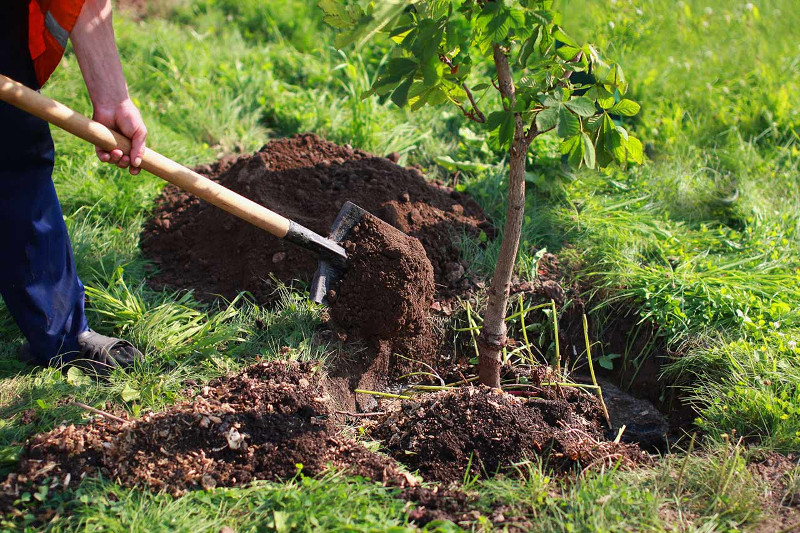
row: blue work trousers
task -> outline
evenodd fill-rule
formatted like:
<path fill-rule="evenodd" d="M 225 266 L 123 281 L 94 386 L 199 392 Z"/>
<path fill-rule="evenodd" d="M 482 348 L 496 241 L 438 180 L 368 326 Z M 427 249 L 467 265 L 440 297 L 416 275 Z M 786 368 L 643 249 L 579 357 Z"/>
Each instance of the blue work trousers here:
<path fill-rule="evenodd" d="M 18 326 L 30 343 L 32 357 L 40 364 L 48 364 L 56 358 L 67 361 L 78 351 L 77 336 L 88 328 L 84 310 L 84 289 L 76 273 L 70 241 L 52 179 L 54 148 L 48 124 L 4 102 L 0 102 L 0 293 Z M 12 0 L 0 17 L 0 72 L 34 89 L 38 89 L 27 45 L 27 2 Z"/>

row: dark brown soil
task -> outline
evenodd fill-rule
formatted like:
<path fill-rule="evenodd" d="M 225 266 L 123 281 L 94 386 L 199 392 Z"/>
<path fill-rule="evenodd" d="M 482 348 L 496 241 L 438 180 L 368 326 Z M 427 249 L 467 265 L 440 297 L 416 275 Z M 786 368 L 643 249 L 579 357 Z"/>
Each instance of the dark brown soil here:
<path fill-rule="evenodd" d="M 389 339 L 402 335 L 418 335 L 424 328 L 434 292 L 433 270 L 420 241 L 401 232 L 368 213 L 353 231 L 349 240 L 344 243 L 349 259 L 349 266 L 342 279 L 328 294 L 328 300 L 331 304 L 331 314 L 338 325 L 365 338 Z"/>
<path fill-rule="evenodd" d="M 414 470 L 418 469 L 424 478 L 445 482 L 462 481 L 468 468 L 471 475 L 490 476 L 527 458 L 541 457 L 551 468 L 563 471 L 578 466 L 585 468 L 597 464 L 612 465 L 620 461 L 624 466 L 648 461 L 648 457 L 635 445 L 611 443 L 605 440 L 603 433 L 603 414 L 595 398 L 575 388 L 535 387 L 527 391 L 527 397 L 519 397 L 481 386 L 427 394 L 418 399 L 402 401 L 370 431 L 372 436 L 383 441 L 392 456 Z"/>
<path fill-rule="evenodd" d="M 484 231 L 491 234 L 492 230 L 479 206 L 470 198 L 449 188 L 427 181 L 417 170 L 398 166 L 391 160 L 328 142 L 312 133 L 269 142 L 257 153 L 234 160 L 229 158 L 197 169 L 235 191 L 325 236 L 344 202 L 349 200 L 421 241 L 433 267 L 437 297 L 450 297 L 471 286 L 460 261 L 457 240 L 463 234 L 475 236 Z M 285 282 L 298 279 L 309 283 L 316 268 L 317 258 L 309 252 L 280 240 L 172 186 L 167 186 L 157 201 L 156 209 L 142 236 L 142 250 L 160 269 L 150 280 L 156 285 L 184 289 L 195 289 L 199 295 L 233 297 L 241 291 L 249 291 L 260 302 L 273 298 L 274 286 L 271 275 Z"/>
<path fill-rule="evenodd" d="M 407 486 L 409 482 L 392 460 L 368 451 L 362 445 L 337 435 L 329 419 L 328 399 L 314 376 L 312 364 L 274 362 L 254 364 L 239 374 L 211 381 L 192 401 L 178 404 L 161 413 L 151 414 L 121 424 L 98 419 L 84 426 L 61 426 L 50 432 L 36 436 L 28 442 L 16 474 L 11 475 L 5 485 L 5 493 L 48 478 L 56 480 L 65 486 L 86 476 L 102 475 L 126 486 L 140 485 L 178 495 L 192 489 L 239 485 L 258 479 L 270 480 L 287 479 L 297 474 L 300 464 L 305 475 L 319 475 L 331 465 L 351 473 L 396 486 Z"/>
<path fill-rule="evenodd" d="M 351 239 L 343 244 L 348 252 L 350 264 L 342 279 L 328 294 L 332 317 L 337 327 L 345 330 L 348 337 L 367 342 L 368 348 L 363 356 L 370 360 L 367 365 L 382 377 L 397 377 L 416 367 L 409 360 L 397 354 L 435 363 L 439 343 L 428 321 L 429 310 L 434 296 L 433 270 L 420 241 L 405 234 L 368 213 L 353 231 Z"/>

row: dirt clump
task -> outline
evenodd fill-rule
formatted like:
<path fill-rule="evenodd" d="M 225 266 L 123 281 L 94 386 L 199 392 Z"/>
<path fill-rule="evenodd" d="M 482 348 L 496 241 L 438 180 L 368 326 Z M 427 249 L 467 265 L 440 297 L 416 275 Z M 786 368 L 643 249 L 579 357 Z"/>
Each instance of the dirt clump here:
<path fill-rule="evenodd" d="M 197 169 L 223 185 L 323 235 L 327 235 L 334 220 L 345 201 L 349 200 L 421 241 L 434 270 L 437 297 L 444 298 L 456 295 L 472 284 L 460 261 L 457 239 L 462 235 L 476 237 L 483 231 L 491 236 L 493 231 L 480 207 L 469 197 L 450 188 L 428 181 L 415 169 L 401 167 L 389 159 L 329 142 L 312 133 L 269 142 L 259 152 L 234 160 L 229 157 Z M 280 240 L 255 227 L 172 186 L 166 186 L 157 202 L 153 217 L 146 226 L 141 239 L 143 252 L 160 269 L 149 280 L 156 285 L 196 290 L 199 295 L 233 297 L 241 291 L 248 291 L 260 302 L 270 301 L 275 289 L 271 276 L 285 282 L 297 279 L 310 282 L 318 259 L 310 252 Z"/>
<path fill-rule="evenodd" d="M 328 294 L 332 316 L 341 327 L 358 332 L 362 337 L 387 339 L 399 335 L 414 335 L 419 333 L 423 326 L 433 299 L 434 288 L 432 267 L 426 256 L 425 250 L 417 239 L 406 235 L 370 214 L 366 214 L 362 220 L 354 229 L 350 238 L 343 244 L 348 254 L 348 268 L 341 280 Z"/>
<path fill-rule="evenodd" d="M 632 464 L 649 461 L 649 457 L 635 445 L 621 444 L 606 441 L 603 434 L 603 416 L 597 400 L 573 387 L 533 387 L 522 397 L 479 386 L 426 394 L 417 399 L 402 401 L 370 431 L 371 436 L 383 441 L 391 456 L 414 470 L 419 470 L 423 478 L 443 482 L 460 482 L 469 468 L 471 475 L 491 476 L 527 458 L 542 457 L 548 466 L 557 471 L 566 471 L 578 465 L 583 468 L 598 464 Z"/>
<path fill-rule="evenodd" d="M 331 466 L 384 483 L 400 486 L 408 485 L 409 479 L 399 471 L 393 461 L 368 451 L 360 444 L 337 435 L 329 416 L 328 400 L 310 363 L 271 362 L 255 364 L 236 375 L 213 380 L 191 401 L 177 404 L 160 413 L 149 414 L 122 424 L 97 419 L 84 426 L 61 426 L 50 432 L 36 436 L 28 442 L 17 471 L 6 480 L 4 492 L 17 491 L 28 484 L 54 478 L 65 487 L 83 478 L 101 475 L 127 486 L 143 486 L 177 495 L 193 489 L 240 485 L 255 480 L 275 480 L 291 478 L 301 469 L 304 475 L 318 475 Z"/>

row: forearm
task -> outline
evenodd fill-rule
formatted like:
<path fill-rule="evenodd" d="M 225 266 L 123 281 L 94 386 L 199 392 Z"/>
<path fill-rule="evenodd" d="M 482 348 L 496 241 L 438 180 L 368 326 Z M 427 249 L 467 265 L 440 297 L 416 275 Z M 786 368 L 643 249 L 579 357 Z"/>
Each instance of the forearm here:
<path fill-rule="evenodd" d="M 94 107 L 108 107 L 116 105 L 130 97 L 117 50 L 112 22 L 112 11 L 111 0 L 86 0 L 80 15 L 70 36 L 77 59 Z"/>

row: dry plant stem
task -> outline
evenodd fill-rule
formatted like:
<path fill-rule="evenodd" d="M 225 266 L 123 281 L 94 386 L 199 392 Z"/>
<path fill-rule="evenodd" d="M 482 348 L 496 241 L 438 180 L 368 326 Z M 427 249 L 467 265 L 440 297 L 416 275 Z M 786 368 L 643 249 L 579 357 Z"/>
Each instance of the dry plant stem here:
<path fill-rule="evenodd" d="M 697 432 L 692 433 L 690 442 L 683 462 L 680 470 L 676 485 L 676 489 L 675 494 L 680 495 L 681 486 L 689 458 L 692 454 L 695 443 Z"/>
<path fill-rule="evenodd" d="M 559 336 L 558 319 L 556 306 L 555 301 L 551 298 L 551 303 L 553 316 L 554 338 L 555 343 L 556 361 L 556 370 L 559 377 L 561 374 L 561 356 L 560 351 Z"/>
<path fill-rule="evenodd" d="M 478 340 L 479 350 L 479 369 L 480 383 L 496 388 L 500 388 L 501 353 L 506 343 L 506 330 L 505 318 L 508 302 L 511 280 L 518 250 L 525 205 L 525 158 L 530 141 L 526 137 L 523 123 L 519 113 L 515 113 L 515 131 L 510 149 L 508 195 L 508 202 L 505 225 L 497 264 L 488 291 L 488 302 L 482 330 Z M 500 46 L 494 45 L 493 55 L 498 77 L 499 90 L 511 109 L 516 106 L 516 96 L 514 84 L 506 54 Z"/>
<path fill-rule="evenodd" d="M 374 391 L 370 391 L 366 390 L 356 389 L 354 392 L 356 393 L 388 398 L 399 399 L 410 399 L 410 396 Z"/>
<path fill-rule="evenodd" d="M 385 411 L 381 411 L 360 413 L 353 412 L 347 411 L 335 411 L 335 414 L 339 414 L 351 417 L 358 418 L 362 418 L 385 415 L 386 413 Z"/>
<path fill-rule="evenodd" d="M 74 401 L 69 404 L 74 405 L 82 409 L 104 417 L 110 420 L 120 423 L 125 423 L 126 420 L 116 416 L 109 413 L 95 408 L 80 402 Z"/>
<path fill-rule="evenodd" d="M 583 326 L 587 357 L 591 376 L 593 384 L 596 388 L 603 412 L 610 429 L 612 425 L 608 411 L 602 395 L 602 390 L 597 382 L 594 370 L 588 333 L 588 322 L 585 314 L 582 315 L 583 321 Z"/>

